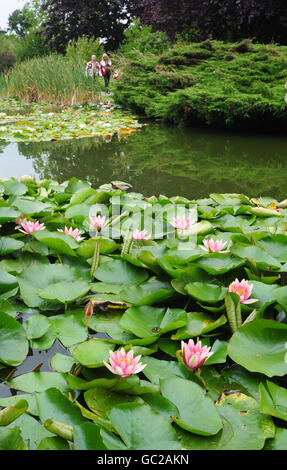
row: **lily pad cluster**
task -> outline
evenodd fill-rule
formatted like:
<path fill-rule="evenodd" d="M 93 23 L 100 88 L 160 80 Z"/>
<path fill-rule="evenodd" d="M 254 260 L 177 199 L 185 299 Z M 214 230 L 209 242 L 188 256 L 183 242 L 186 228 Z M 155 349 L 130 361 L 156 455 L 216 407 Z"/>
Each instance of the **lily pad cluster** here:
<path fill-rule="evenodd" d="M 69 450 L 231 450 L 287 449 L 287 202 L 270 198 L 251 199 L 241 194 L 212 194 L 207 199 L 189 200 L 183 197 L 147 196 L 133 192 L 131 186 L 118 180 L 93 189 L 89 183 L 75 178 L 60 184 L 50 180 L 36 181 L 32 178 L 0 180 L 0 449 Z M 210 351 L 199 367 L 188 364 L 182 347 L 191 340 Z M 57 344 L 62 347 L 45 362 L 31 365 L 31 351 L 48 352 Z M 126 357 L 126 370 L 134 370 L 124 376 L 112 361 Z M 189 221 L 184 227 L 172 216 L 183 209 Z M 128 369 L 129 362 L 140 356 L 140 363 L 134 369 Z M 244 297 L 240 290 L 244 285 L 251 287 Z M 224 248 L 212 253 L 212 247 Z"/>
<path fill-rule="evenodd" d="M 134 117 L 125 113 L 117 106 L 110 102 L 92 103 L 88 105 L 77 105 L 59 108 L 43 103 L 32 103 L 28 104 L 22 103 L 15 99 L 9 99 L 0 99 L 0 140 L 12 142 L 47 141 L 53 141 L 96 136 L 108 136 L 118 132 L 121 137 L 129 135 L 142 127 Z"/>

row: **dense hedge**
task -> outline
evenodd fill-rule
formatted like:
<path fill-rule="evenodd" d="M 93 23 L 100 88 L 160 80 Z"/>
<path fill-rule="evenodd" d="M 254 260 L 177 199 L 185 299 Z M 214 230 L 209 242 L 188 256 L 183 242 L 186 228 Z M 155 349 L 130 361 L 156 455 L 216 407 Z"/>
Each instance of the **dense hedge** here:
<path fill-rule="evenodd" d="M 143 24 L 152 26 L 153 31 L 165 31 L 172 40 L 180 32 L 186 33 L 191 29 L 196 30 L 204 40 L 210 33 L 214 39 L 233 40 L 240 40 L 247 37 L 256 39 L 261 42 L 269 42 L 273 40 L 286 45 L 287 17 L 286 0 L 200 0 L 156 0 L 134 0 L 136 14 L 140 16 Z"/>
<path fill-rule="evenodd" d="M 287 80 L 287 46 L 253 44 L 248 39 L 238 43 L 228 44 L 218 41 L 208 40 L 200 43 L 170 45 L 163 54 L 143 54 L 136 50 L 130 51 L 128 55 L 116 57 L 122 75 L 117 82 L 115 97 L 118 102 L 123 103 L 153 118 L 158 118 L 177 123 L 181 122 L 185 123 L 202 122 L 209 124 L 232 125 L 241 125 L 246 124 L 274 126 L 285 125 L 287 120 L 286 105 L 284 98 L 286 93 L 285 84 Z"/>

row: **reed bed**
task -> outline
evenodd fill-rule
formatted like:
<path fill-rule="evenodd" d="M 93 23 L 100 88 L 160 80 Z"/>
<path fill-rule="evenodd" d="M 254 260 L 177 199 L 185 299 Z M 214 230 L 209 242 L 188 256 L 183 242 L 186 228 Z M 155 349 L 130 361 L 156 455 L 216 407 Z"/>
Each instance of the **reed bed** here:
<path fill-rule="evenodd" d="M 18 64 L 12 69 L 0 77 L 0 97 L 19 97 L 26 102 L 41 102 L 52 103 L 58 105 L 65 105 L 82 104 L 95 100 L 98 92 L 102 90 L 102 85 L 99 81 L 95 83 L 91 78 L 85 76 L 85 63 L 75 61 L 59 55 L 54 54 L 41 58 L 34 58 Z"/>

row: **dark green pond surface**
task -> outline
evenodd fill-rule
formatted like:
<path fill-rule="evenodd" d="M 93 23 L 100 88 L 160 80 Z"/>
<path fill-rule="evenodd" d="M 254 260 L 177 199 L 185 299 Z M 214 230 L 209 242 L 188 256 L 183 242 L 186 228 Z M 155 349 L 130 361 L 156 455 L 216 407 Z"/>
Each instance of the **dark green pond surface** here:
<path fill-rule="evenodd" d="M 190 198 L 206 197 L 213 192 L 230 192 L 243 193 L 249 196 L 269 195 L 278 199 L 285 199 L 287 195 L 286 187 L 287 167 L 287 136 L 277 135 L 237 133 L 230 131 L 218 131 L 202 128 L 180 129 L 159 124 L 151 123 L 137 133 L 127 138 L 119 140 L 117 135 L 107 136 L 106 141 L 101 138 L 89 138 L 56 142 L 0 143 L 0 178 L 30 174 L 38 179 L 49 178 L 61 182 L 74 176 L 88 180 L 96 186 L 115 180 L 125 181 L 133 185 L 135 191 L 139 191 L 147 196 L 163 194 L 169 196 L 180 195 Z"/>

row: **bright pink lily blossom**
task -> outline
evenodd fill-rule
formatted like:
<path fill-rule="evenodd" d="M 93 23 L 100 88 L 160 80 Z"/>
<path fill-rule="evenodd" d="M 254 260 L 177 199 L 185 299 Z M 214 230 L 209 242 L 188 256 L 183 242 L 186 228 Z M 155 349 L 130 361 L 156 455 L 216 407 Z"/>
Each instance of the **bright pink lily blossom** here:
<path fill-rule="evenodd" d="M 171 222 L 171 225 L 181 231 L 185 230 L 189 230 L 194 223 L 194 220 L 190 217 L 184 217 L 178 216 L 180 217 L 173 218 L 173 222 Z"/>
<path fill-rule="evenodd" d="M 106 221 L 106 217 L 104 216 L 96 215 L 98 216 L 91 216 L 89 217 L 90 223 L 90 227 L 97 230 L 101 230 L 101 229 L 104 225 Z"/>
<path fill-rule="evenodd" d="M 214 352 L 210 352 L 211 347 L 203 346 L 201 345 L 201 341 L 199 341 L 195 344 L 191 338 L 188 343 L 181 342 L 181 346 L 183 361 L 190 370 L 194 371 L 200 367 Z"/>
<path fill-rule="evenodd" d="M 225 242 L 222 240 L 215 240 L 214 242 L 213 238 L 209 239 L 204 239 L 203 241 L 203 245 L 205 246 L 201 246 L 202 249 L 208 252 L 213 253 L 226 253 L 229 251 L 227 250 L 223 251 L 226 246 L 227 242 Z"/>
<path fill-rule="evenodd" d="M 236 280 L 229 285 L 229 292 L 234 293 L 235 293 L 240 296 L 240 302 L 243 304 L 250 304 L 258 301 L 258 299 L 249 299 L 250 296 L 253 288 L 253 284 L 249 284 L 244 278 L 241 282 L 236 278 Z"/>
<path fill-rule="evenodd" d="M 79 242 L 83 240 L 85 238 L 81 237 L 81 233 L 79 229 L 74 229 L 74 231 L 72 227 L 71 227 L 68 229 L 65 225 L 65 229 L 64 230 L 60 229 L 56 229 L 60 232 L 62 232 L 73 237 L 75 240 Z"/>
<path fill-rule="evenodd" d="M 39 221 L 33 222 L 29 221 L 25 221 L 20 224 L 22 226 L 23 230 L 19 229 L 22 233 L 31 234 L 32 232 L 44 230 L 45 229 L 45 225 L 43 223 L 41 224 L 40 225 Z"/>
<path fill-rule="evenodd" d="M 133 240 L 137 241 L 138 242 L 144 240 L 149 240 L 151 239 L 151 235 L 148 235 L 147 231 L 145 230 L 139 231 L 141 230 L 135 229 L 133 232 Z"/>
<path fill-rule="evenodd" d="M 143 364 L 139 362 L 141 355 L 139 355 L 134 358 L 133 355 L 134 351 L 130 350 L 127 354 L 123 347 L 115 353 L 110 349 L 110 365 L 104 361 L 104 365 L 114 374 L 119 375 L 123 378 L 127 378 L 134 374 L 141 372 L 145 368 L 147 364 Z"/>

